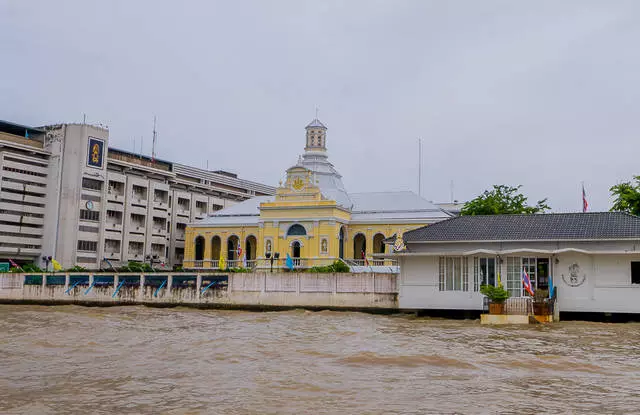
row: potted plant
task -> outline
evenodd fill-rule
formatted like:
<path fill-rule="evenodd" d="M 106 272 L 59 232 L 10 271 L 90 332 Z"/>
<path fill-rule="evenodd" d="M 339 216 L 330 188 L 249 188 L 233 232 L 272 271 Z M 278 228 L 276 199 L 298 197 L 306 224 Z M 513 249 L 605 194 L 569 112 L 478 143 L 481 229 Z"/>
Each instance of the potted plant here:
<path fill-rule="evenodd" d="M 482 294 L 489 298 L 489 314 L 504 314 L 505 308 L 504 303 L 510 295 L 508 291 L 500 284 L 498 286 L 486 285 L 482 285 L 480 289 L 481 294 Z"/>
<path fill-rule="evenodd" d="M 534 315 L 540 315 L 544 316 L 552 314 L 551 313 L 549 298 L 549 290 L 545 289 L 539 289 L 535 291 L 533 301 L 533 307 Z"/>

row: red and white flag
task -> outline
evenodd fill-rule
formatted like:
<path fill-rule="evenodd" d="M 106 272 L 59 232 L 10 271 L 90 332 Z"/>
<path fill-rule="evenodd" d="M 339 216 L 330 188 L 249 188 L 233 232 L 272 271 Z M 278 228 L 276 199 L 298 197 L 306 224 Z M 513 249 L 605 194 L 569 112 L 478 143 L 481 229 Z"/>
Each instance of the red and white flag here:
<path fill-rule="evenodd" d="M 369 266 L 369 262 L 367 258 L 366 257 L 365 251 L 363 249 L 362 252 L 362 259 L 364 260 L 364 264 L 365 266 Z"/>
<path fill-rule="evenodd" d="M 584 183 L 582 186 L 582 199 L 583 209 L 583 213 L 586 213 L 588 208 L 588 203 L 586 197 L 586 193 L 584 187 Z"/>
<path fill-rule="evenodd" d="M 534 296 L 534 292 L 530 278 L 525 268 L 523 268 L 522 273 L 522 281 L 524 288 L 524 290 L 532 296 Z"/>

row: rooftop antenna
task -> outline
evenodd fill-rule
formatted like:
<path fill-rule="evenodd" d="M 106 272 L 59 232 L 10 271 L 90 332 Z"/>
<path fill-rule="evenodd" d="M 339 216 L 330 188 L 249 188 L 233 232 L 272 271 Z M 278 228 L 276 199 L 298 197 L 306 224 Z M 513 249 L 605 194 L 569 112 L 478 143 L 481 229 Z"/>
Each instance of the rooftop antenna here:
<path fill-rule="evenodd" d="M 86 124 L 86 113 L 83 113 L 83 124 Z"/>
<path fill-rule="evenodd" d="M 140 154 L 140 158 L 142 158 L 143 150 L 143 136 L 141 136 L 141 143 Z"/>
<path fill-rule="evenodd" d="M 133 139 L 133 149 L 132 153 L 135 154 L 136 150 L 136 141 L 134 136 Z"/>
<path fill-rule="evenodd" d="M 157 138 L 156 123 L 156 117 L 154 114 L 153 138 L 152 143 L 152 161 L 155 161 L 155 150 Z"/>
<path fill-rule="evenodd" d="M 418 155 L 419 157 L 419 163 L 418 168 L 419 166 L 418 179 L 418 194 L 420 198 L 421 196 L 421 191 L 422 189 L 421 185 L 422 169 L 422 139 L 420 138 L 418 139 L 419 149 Z"/>
<path fill-rule="evenodd" d="M 450 182 L 450 195 L 451 203 L 455 202 L 454 201 L 454 182 L 452 179 Z"/>

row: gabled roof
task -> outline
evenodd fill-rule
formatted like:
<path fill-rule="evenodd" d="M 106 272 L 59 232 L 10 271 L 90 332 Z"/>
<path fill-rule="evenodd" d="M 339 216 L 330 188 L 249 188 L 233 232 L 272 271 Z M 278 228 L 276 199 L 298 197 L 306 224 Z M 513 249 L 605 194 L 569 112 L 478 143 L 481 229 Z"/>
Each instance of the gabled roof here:
<path fill-rule="evenodd" d="M 306 126 L 305 128 L 316 128 L 318 127 L 326 129 L 327 127 L 316 118 L 313 119 L 311 123 Z"/>
<path fill-rule="evenodd" d="M 640 217 L 620 212 L 594 212 L 592 213 L 569 213 L 517 215 L 494 215 L 460 216 L 407 232 L 403 236 L 405 242 L 441 242 L 492 241 L 577 240 L 597 240 L 640 239 Z"/>

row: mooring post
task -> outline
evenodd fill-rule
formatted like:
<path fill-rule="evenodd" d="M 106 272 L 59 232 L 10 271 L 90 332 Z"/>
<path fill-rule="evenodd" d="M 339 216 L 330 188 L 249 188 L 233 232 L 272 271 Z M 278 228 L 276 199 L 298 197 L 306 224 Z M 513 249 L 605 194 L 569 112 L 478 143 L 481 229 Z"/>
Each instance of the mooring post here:
<path fill-rule="evenodd" d="M 173 281 L 173 275 L 171 274 L 170 273 L 167 277 L 167 288 L 166 288 L 168 293 L 170 293 L 172 289 Z"/>
<path fill-rule="evenodd" d="M 144 299 L 145 294 L 144 290 L 145 280 L 145 274 L 140 273 L 140 284 L 138 296 L 140 300 Z"/>
<path fill-rule="evenodd" d="M 199 272 L 196 276 L 196 291 L 199 292 L 201 291 L 202 279 L 202 277 L 200 273 Z"/>
<path fill-rule="evenodd" d="M 68 273 L 65 273 L 65 278 L 64 291 L 66 292 L 67 288 L 68 290 L 70 279 L 70 277 Z"/>

